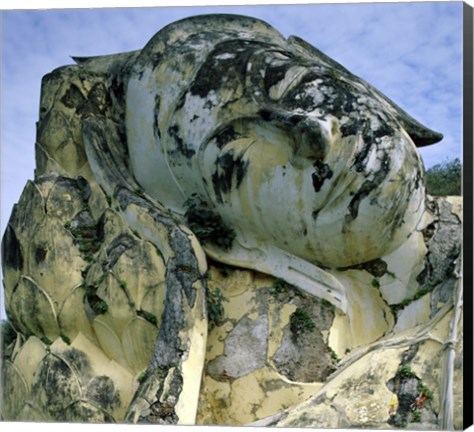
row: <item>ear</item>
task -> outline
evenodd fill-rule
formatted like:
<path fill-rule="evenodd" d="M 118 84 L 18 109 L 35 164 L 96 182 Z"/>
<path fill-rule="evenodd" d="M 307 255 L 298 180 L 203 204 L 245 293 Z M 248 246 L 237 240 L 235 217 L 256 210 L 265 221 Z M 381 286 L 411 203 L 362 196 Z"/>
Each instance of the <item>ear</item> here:
<path fill-rule="evenodd" d="M 391 103 L 394 110 L 394 114 L 397 119 L 413 141 L 417 147 L 422 147 L 436 143 L 442 140 L 443 135 L 440 133 L 430 129 L 423 125 L 387 98 L 386 98 L 389 103 Z"/>

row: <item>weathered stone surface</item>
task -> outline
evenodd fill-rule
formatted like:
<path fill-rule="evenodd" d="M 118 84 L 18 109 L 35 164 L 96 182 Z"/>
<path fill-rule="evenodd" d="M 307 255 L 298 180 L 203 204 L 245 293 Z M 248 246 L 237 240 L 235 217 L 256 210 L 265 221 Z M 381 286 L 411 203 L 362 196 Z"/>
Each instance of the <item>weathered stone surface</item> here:
<path fill-rule="evenodd" d="M 14 359 L 23 371 L 19 376 L 29 384 L 23 392 L 18 386 L 18 399 L 24 399 L 20 407 L 7 409 L 8 418 L 17 418 L 30 394 L 36 396 L 35 409 L 45 410 L 47 419 L 76 420 L 84 413 L 91 414 L 91 421 L 118 421 L 123 419 L 137 384 L 132 385 L 132 377 L 147 368 L 152 356 L 166 304 L 166 282 L 175 287 L 171 274 L 179 264 L 183 268 L 189 261 L 188 268 L 196 275 L 190 280 L 181 278 L 183 286 L 192 300 L 187 310 L 177 309 L 173 332 L 181 332 L 185 314 L 191 314 L 194 306 L 199 310 L 198 317 L 203 320 L 203 296 L 197 296 L 195 292 L 203 289 L 201 275 L 205 270 L 205 263 L 196 259 L 193 251 L 199 247 L 198 243 L 191 244 L 192 233 L 182 231 L 169 220 L 165 230 L 175 230 L 175 235 L 163 236 L 161 244 L 141 238 L 137 231 L 130 228 L 119 207 L 113 207 L 112 200 L 101 215 L 97 205 L 94 217 L 88 202 L 99 202 L 104 195 L 98 186 L 90 187 L 90 182 L 82 178 L 75 180 L 54 174 L 39 178 L 27 187 L 10 221 L 9 233 L 4 242 L 4 248 L 10 248 L 11 256 L 4 264 L 9 276 L 6 285 L 9 320 L 28 341 Z M 41 347 L 62 339 L 68 343 L 84 336 L 102 352 L 104 363 L 116 362 L 116 366 L 90 379 L 118 386 L 117 397 L 123 401 L 119 406 L 98 406 L 88 386 L 74 387 L 75 380 L 82 376 L 84 371 L 68 372 L 61 360 L 45 364 L 35 363 L 31 333 L 42 339 Z M 168 241 L 174 244 L 173 251 L 181 256 L 173 261 L 159 249 L 171 250 Z M 47 385 L 46 376 L 57 376 L 57 384 L 64 393 Z M 87 356 L 92 348 L 89 343 L 78 352 Z M 180 345 L 175 355 L 179 356 L 191 351 Z M 53 395 L 69 406 L 59 406 L 51 399 Z M 189 389 L 197 403 L 198 387 Z M 195 319 L 188 319 L 190 331 L 194 328 Z M 123 371 L 122 376 L 113 376 L 115 369 Z M 87 399 L 87 403 L 79 402 L 80 393 Z M 192 379 L 192 371 L 190 380 L 200 381 L 200 374 Z M 176 245 L 178 234 L 184 238 Z M 35 373 L 35 385 L 30 376 Z M 182 343 L 187 345 L 188 341 L 183 337 Z"/>
<path fill-rule="evenodd" d="M 268 335 L 268 320 L 265 314 L 254 320 L 250 320 L 245 317 L 240 320 L 226 338 L 225 343 L 224 353 L 220 356 L 209 362 L 207 369 L 210 376 L 216 378 L 223 376 L 231 378 L 238 378 L 246 375 L 251 372 L 264 366 L 267 347 Z"/>
<path fill-rule="evenodd" d="M 370 85 L 297 37 L 283 38 L 275 29 L 256 19 L 226 15 L 196 17 L 174 23 L 158 32 L 142 50 L 112 56 L 75 59 L 78 64 L 57 69 L 43 78 L 36 148 L 35 181 L 29 181 L 12 213 L 2 244 L 6 312 L 18 336 L 5 353 L 2 419 L 178 424 L 265 425 L 325 428 L 462 427 L 462 292 L 460 242 L 463 200 L 459 197 L 432 198 L 424 194 L 422 161 L 415 147 L 437 142 L 442 136 L 422 126 Z"/>

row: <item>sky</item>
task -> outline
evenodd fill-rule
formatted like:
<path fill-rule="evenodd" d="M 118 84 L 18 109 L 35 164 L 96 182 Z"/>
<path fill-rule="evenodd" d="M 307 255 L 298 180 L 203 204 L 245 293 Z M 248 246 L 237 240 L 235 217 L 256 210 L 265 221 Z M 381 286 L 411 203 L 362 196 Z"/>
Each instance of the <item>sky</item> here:
<path fill-rule="evenodd" d="M 405 3 L 371 3 L 238 6 L 73 9 L 53 10 L 2 10 L 1 61 L 1 209 L 0 228 L 3 236 L 14 203 L 17 202 L 28 179 L 33 179 L 34 163 L 35 124 L 38 118 L 41 77 L 59 66 L 73 63 L 70 56 L 88 56 L 109 54 L 139 49 L 160 29 L 173 21 L 197 14 L 214 13 L 233 13 L 253 16 L 265 20 L 285 36 L 294 35 L 301 37 L 377 88 L 422 123 L 444 135 L 444 140 L 420 151 L 426 167 L 430 167 L 447 159 L 462 158 L 462 2 L 433 2 Z"/>

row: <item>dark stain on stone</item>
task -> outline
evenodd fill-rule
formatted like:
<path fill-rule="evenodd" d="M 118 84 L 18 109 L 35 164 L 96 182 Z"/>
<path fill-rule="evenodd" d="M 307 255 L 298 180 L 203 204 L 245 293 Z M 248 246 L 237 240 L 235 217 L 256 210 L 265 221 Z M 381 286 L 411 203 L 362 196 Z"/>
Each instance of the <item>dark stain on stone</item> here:
<path fill-rule="evenodd" d="M 43 360 L 38 373 L 35 382 L 32 387 L 32 393 L 41 397 L 45 407 L 49 413 L 54 418 L 59 411 L 68 405 L 80 395 L 80 390 L 73 376 L 73 372 L 63 359 L 51 354 Z"/>
<path fill-rule="evenodd" d="M 357 135 L 358 132 L 363 130 L 366 124 L 367 124 L 367 120 L 363 119 L 362 119 L 358 116 L 350 116 L 348 121 L 347 121 L 340 127 L 341 135 L 344 137 L 353 135 Z"/>
<path fill-rule="evenodd" d="M 69 423 L 74 422 L 84 422 L 84 418 L 91 422 L 104 423 L 115 423 L 114 418 L 104 410 L 85 401 L 77 400 L 62 410 L 56 418 L 56 420 Z"/>
<path fill-rule="evenodd" d="M 344 271 L 352 269 L 357 270 L 365 270 L 369 273 L 375 277 L 381 277 L 387 273 L 388 267 L 387 263 L 378 257 L 377 259 L 356 265 L 348 267 L 340 268 L 339 271 Z"/>
<path fill-rule="evenodd" d="M 216 162 L 216 169 L 212 176 L 213 185 L 218 201 L 222 203 L 223 202 L 222 195 L 231 191 L 234 182 L 236 188 L 238 188 L 243 180 L 247 172 L 249 162 L 243 159 L 242 156 L 235 156 L 234 150 L 231 150 L 219 156 Z"/>
<path fill-rule="evenodd" d="M 75 181 L 75 186 L 78 188 L 82 199 L 85 205 L 87 202 L 90 198 L 92 193 L 90 185 L 87 180 L 83 177 L 79 175 Z M 66 186 L 67 186 L 67 179 L 61 177 L 61 178 L 58 179 L 58 184 L 62 184 L 60 183 L 65 182 Z"/>
<path fill-rule="evenodd" d="M 77 86 L 72 84 L 60 100 L 67 108 L 76 109 L 82 105 L 87 101 L 85 97 Z"/>
<path fill-rule="evenodd" d="M 381 163 L 381 169 L 374 174 L 372 180 L 366 179 L 358 191 L 354 193 L 348 207 L 349 213 L 345 217 L 345 221 L 343 229 L 343 232 L 345 232 L 346 226 L 350 223 L 357 218 L 360 204 L 364 198 L 368 197 L 371 192 L 375 190 L 380 186 L 387 176 L 389 170 L 390 164 L 390 157 L 387 151 L 385 151 Z"/>
<path fill-rule="evenodd" d="M 233 83 L 234 89 L 245 82 L 246 71 L 248 60 L 255 50 L 262 47 L 263 43 L 234 39 L 236 40 L 225 41 L 217 44 L 213 51 L 209 54 L 197 73 L 193 83 L 190 88 L 191 94 L 204 98 L 213 90 L 217 90 L 224 85 L 224 79 L 227 78 L 226 82 Z M 229 58 L 219 57 L 224 54 L 229 54 L 233 56 Z"/>
<path fill-rule="evenodd" d="M 125 85 L 124 81 L 114 74 L 113 77 L 110 82 L 110 88 L 113 95 L 116 100 L 120 103 L 124 103 L 125 99 Z"/>
<path fill-rule="evenodd" d="M 333 173 L 328 164 L 324 164 L 319 159 L 312 164 L 315 170 L 312 174 L 312 181 L 313 187 L 316 193 L 320 191 L 325 181 L 332 178 Z"/>
<path fill-rule="evenodd" d="M 99 82 L 94 84 L 88 94 L 87 98 L 91 105 L 97 109 L 96 112 L 99 114 L 105 114 L 109 106 L 111 106 L 111 100 L 108 91 L 106 87 L 103 82 Z"/>
<path fill-rule="evenodd" d="M 176 144 L 178 152 L 182 154 L 187 158 L 189 159 L 195 154 L 195 150 L 187 146 L 180 135 L 179 130 L 179 126 L 175 124 L 172 124 L 168 129 L 168 135 L 172 138 L 173 138 Z"/>
<path fill-rule="evenodd" d="M 361 126 L 360 132 L 362 133 L 362 137 L 364 141 L 363 148 L 357 155 L 352 166 L 358 172 L 363 172 L 365 167 L 368 155 L 372 147 L 381 137 L 394 135 L 395 129 L 382 119 L 379 117 L 381 124 L 379 128 L 373 130 L 369 121 L 365 121 Z M 385 163 L 385 159 L 384 157 L 383 163 Z M 389 168 L 383 167 L 387 170 Z"/>
<path fill-rule="evenodd" d="M 351 92 L 344 88 L 335 88 L 335 94 L 328 98 L 328 102 L 329 102 L 325 111 L 328 113 L 333 115 L 338 118 L 342 118 L 344 115 L 348 115 L 356 109 L 357 105 L 357 95 L 355 95 Z M 327 102 L 323 104 L 318 104 L 319 108 L 325 107 Z"/>
<path fill-rule="evenodd" d="M 186 99 L 186 94 L 188 93 L 183 93 L 185 94 L 182 94 L 177 103 L 175 107 L 175 111 L 181 110 L 180 109 L 184 106 Z M 156 108 L 156 104 L 155 106 L 155 113 L 159 111 Z M 158 95 L 155 97 L 159 97 Z"/>
<path fill-rule="evenodd" d="M 154 69 L 158 67 L 161 63 L 163 57 L 161 52 L 154 52 L 149 55 L 150 61 L 151 65 L 152 64 Z"/>
<path fill-rule="evenodd" d="M 281 125 L 289 127 L 293 127 L 298 125 L 305 120 L 306 116 L 299 114 L 293 114 L 268 108 L 263 108 L 259 110 L 258 114 L 263 121 L 268 122 L 274 122 Z"/>
<path fill-rule="evenodd" d="M 108 257 L 107 270 L 113 268 L 119 259 L 126 251 L 130 250 L 136 246 L 138 242 L 133 236 L 127 233 L 122 233 L 114 239 L 108 247 L 106 252 Z"/>
<path fill-rule="evenodd" d="M 362 172 L 365 170 L 367 158 L 374 142 L 369 133 L 370 129 L 370 125 L 366 122 L 365 122 L 361 131 L 364 139 L 363 147 L 356 156 L 352 165 L 351 168 L 354 168 L 356 172 Z"/>
<path fill-rule="evenodd" d="M 159 140 L 161 139 L 161 133 L 159 127 L 158 121 L 160 109 L 160 105 L 161 99 L 159 95 L 155 95 L 155 99 L 154 104 L 155 104 L 154 109 L 153 130 L 155 138 Z"/>
<path fill-rule="evenodd" d="M 285 78 L 286 73 L 295 63 L 289 61 L 282 64 L 273 66 L 271 65 L 266 69 L 264 83 L 266 92 L 268 93 L 271 87 L 278 83 Z"/>
<path fill-rule="evenodd" d="M 414 183 L 414 190 L 416 190 L 420 188 L 425 186 L 425 179 L 426 179 L 424 166 L 422 165 L 421 169 L 419 169 L 416 171 L 416 175 Z"/>
<path fill-rule="evenodd" d="M 373 135 L 376 138 L 380 138 L 386 136 L 391 136 L 394 134 L 395 130 L 389 123 L 390 122 L 386 121 L 378 116 L 378 118 L 380 122 L 380 126 L 376 129 L 374 130 Z"/>
<path fill-rule="evenodd" d="M 108 410 L 118 407 L 120 404 L 120 397 L 119 393 L 115 387 L 114 383 L 110 377 L 103 375 L 94 377 L 89 383 L 86 389 L 85 393 L 87 399 L 96 404 L 102 408 Z"/>
<path fill-rule="evenodd" d="M 259 110 L 259 113 L 258 113 L 262 120 L 266 121 L 270 121 L 274 119 L 274 114 L 272 110 L 266 108 Z"/>
<path fill-rule="evenodd" d="M 47 254 L 47 250 L 41 245 L 37 245 L 37 246 L 35 249 L 35 260 L 36 264 L 39 264 L 45 260 Z"/>
<path fill-rule="evenodd" d="M 20 243 L 13 228 L 9 225 L 8 225 L 2 240 L 2 267 L 17 270 L 21 270 L 24 264 L 23 255 Z"/>
<path fill-rule="evenodd" d="M 436 230 L 436 225 L 438 225 L 434 222 L 433 222 L 428 225 L 427 225 L 425 229 L 422 230 L 423 236 L 425 243 L 429 241 L 433 236 Z"/>
<path fill-rule="evenodd" d="M 63 356 L 66 361 L 75 369 L 82 380 L 88 380 L 92 375 L 92 369 L 91 364 L 87 355 L 83 352 L 75 348 L 69 348 L 63 352 Z"/>
<path fill-rule="evenodd" d="M 345 217 L 345 225 L 351 222 L 357 218 L 360 204 L 362 200 L 368 196 L 375 188 L 376 190 L 377 185 L 374 181 L 370 180 L 366 180 L 362 185 L 360 189 L 356 192 L 350 202 L 348 207 L 349 213 Z"/>
<path fill-rule="evenodd" d="M 215 141 L 218 148 L 221 149 L 228 143 L 233 141 L 240 137 L 240 135 L 235 129 L 232 125 L 228 125 L 216 133 L 214 136 Z"/>

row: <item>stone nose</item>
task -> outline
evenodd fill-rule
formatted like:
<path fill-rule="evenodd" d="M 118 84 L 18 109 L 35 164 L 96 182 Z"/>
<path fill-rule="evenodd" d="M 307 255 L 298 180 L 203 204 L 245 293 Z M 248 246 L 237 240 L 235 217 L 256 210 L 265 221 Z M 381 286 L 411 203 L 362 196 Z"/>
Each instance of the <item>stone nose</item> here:
<path fill-rule="evenodd" d="M 314 118 L 307 114 L 301 114 L 288 111 L 269 109 L 262 109 L 259 113 L 261 119 L 274 125 L 280 128 L 290 135 L 290 140 L 292 147 L 292 153 L 295 160 L 308 159 L 313 161 L 324 159 L 328 152 L 331 136 L 331 130 L 330 126 L 326 127 L 325 122 Z"/>
<path fill-rule="evenodd" d="M 295 157 L 313 160 L 323 160 L 326 156 L 328 152 L 331 135 L 330 130 L 325 128 L 322 123 L 307 116 L 301 116 L 300 120 L 290 131 L 293 137 L 294 149 Z"/>

